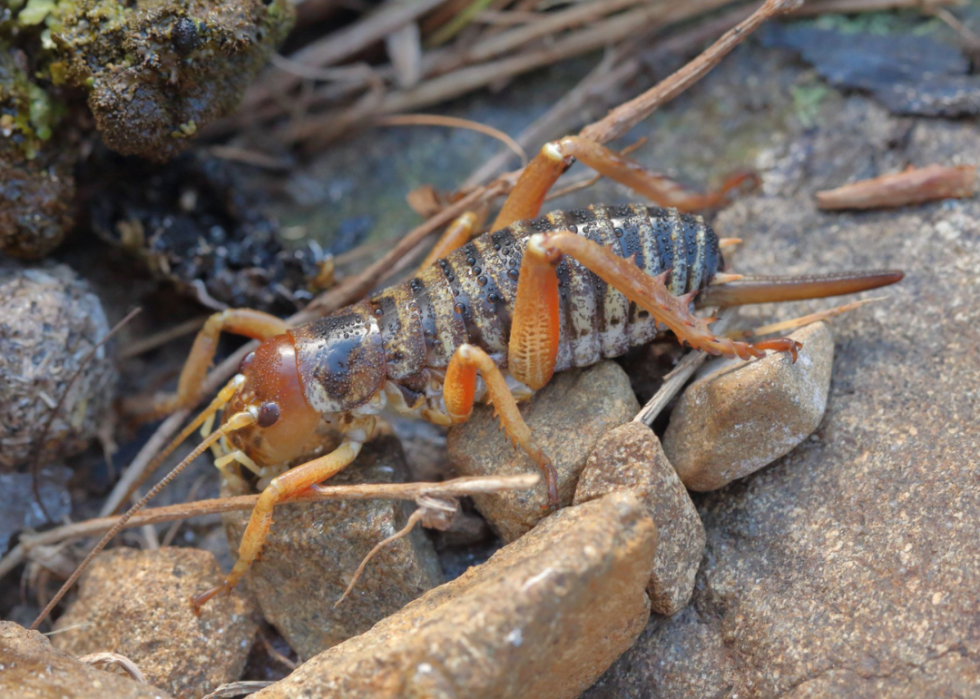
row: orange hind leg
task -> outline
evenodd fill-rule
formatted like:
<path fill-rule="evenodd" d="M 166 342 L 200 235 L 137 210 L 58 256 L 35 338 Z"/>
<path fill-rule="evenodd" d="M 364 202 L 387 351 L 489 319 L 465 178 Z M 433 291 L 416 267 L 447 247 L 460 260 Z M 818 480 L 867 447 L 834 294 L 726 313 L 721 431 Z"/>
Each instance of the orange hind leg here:
<path fill-rule="evenodd" d="M 756 179 L 755 173 L 745 171 L 732 173 L 718 190 L 698 192 L 685 187 L 668 177 L 649 170 L 638 163 L 600 144 L 579 136 L 567 136 L 559 140 L 546 144 L 524 170 L 499 213 L 491 229 L 498 230 L 515 222 L 537 216 L 548 192 L 560 176 L 576 159 L 597 172 L 629 188 L 660 206 L 673 207 L 688 212 L 715 207 L 727 202 L 732 191 L 745 183 Z"/>
<path fill-rule="evenodd" d="M 567 231 L 531 235 L 527 244 L 524 259 L 542 273 L 546 266 L 554 267 L 564 254 L 572 257 L 671 330 L 680 341 L 688 343 L 691 347 L 714 355 L 737 356 L 743 359 L 765 356 L 764 350 L 784 351 L 790 353 L 795 361 L 800 344 L 787 338 L 779 338 L 751 344 L 714 335 L 707 327 L 715 318 L 701 318 L 690 312 L 690 305 L 697 291 L 680 296 L 672 296 L 665 284 L 666 274 L 651 276 L 639 269 L 632 259 L 624 259 L 587 238 Z M 555 286 L 554 310 L 549 312 L 557 315 L 557 286 Z M 551 308 L 553 304 L 543 304 L 541 308 Z M 522 277 L 526 271 L 522 263 Z"/>

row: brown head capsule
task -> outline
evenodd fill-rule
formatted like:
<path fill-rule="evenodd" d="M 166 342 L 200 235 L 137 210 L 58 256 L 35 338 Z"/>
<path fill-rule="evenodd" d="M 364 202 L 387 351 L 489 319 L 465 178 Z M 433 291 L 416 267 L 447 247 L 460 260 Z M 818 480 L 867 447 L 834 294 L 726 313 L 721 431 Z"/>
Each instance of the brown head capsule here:
<path fill-rule="evenodd" d="M 261 344 L 243 365 L 244 384 L 229 404 L 229 413 L 249 411 L 256 415 L 256 423 L 228 435 L 231 442 L 258 463 L 281 463 L 301 456 L 304 448 L 314 434 L 321 417 L 319 412 L 312 408 L 305 397 L 297 362 L 297 353 L 292 335 L 287 333 L 270 339 Z"/>

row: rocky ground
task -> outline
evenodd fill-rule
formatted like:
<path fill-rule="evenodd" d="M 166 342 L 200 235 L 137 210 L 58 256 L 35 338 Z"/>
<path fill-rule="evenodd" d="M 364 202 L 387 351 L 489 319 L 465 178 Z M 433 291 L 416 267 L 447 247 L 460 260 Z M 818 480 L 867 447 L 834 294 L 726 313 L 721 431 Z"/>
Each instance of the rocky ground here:
<path fill-rule="evenodd" d="M 736 201 L 713 220 L 719 235 L 745 239 L 729 259 L 734 271 L 791 274 L 862 268 L 903 268 L 906 280 L 877 294 L 885 299 L 799 333 L 805 350 L 796 366 L 776 355 L 747 366 L 712 359 L 658 427 L 663 446 L 645 426 L 625 425 L 639 405 L 624 370 L 611 363 L 560 378 L 528 410 L 544 448 L 557 453 L 566 508 L 530 529 L 542 515 L 534 495 L 478 499 L 452 531 L 403 540 L 366 572 L 353 608 L 337 613 L 326 598 L 309 604 L 318 579 L 336 593 L 364 549 L 403 524 L 400 507 L 361 505 L 334 512 L 337 528 L 350 533 L 349 551 L 301 513 L 277 515 L 277 541 L 250 587 L 281 595 L 258 604 L 304 660 L 331 646 L 259 696 L 515 696 L 621 698 L 730 696 L 766 698 L 976 696 L 980 681 L 980 557 L 975 546 L 980 494 L 976 471 L 980 320 L 971 292 L 980 284 L 980 200 L 948 201 L 886 212 L 824 213 L 815 209 L 814 192 L 915 164 L 980 164 L 975 121 L 894 115 L 868 94 L 833 90 L 792 53 L 751 43 L 735 52 L 706 81 L 631 133 L 651 139 L 636 158 L 693 182 L 711 181 L 738 167 L 754 167 L 762 177 L 761 189 Z M 80 597 L 52 641 L 77 655 L 94 651 L 93 635 L 138 663 L 155 685 L 177 696 L 185 691 L 183 663 L 213 659 L 208 687 L 246 670 L 250 679 L 278 679 L 249 647 L 246 601 L 229 597 L 221 639 L 213 647 L 202 637 L 216 620 L 160 612 L 169 637 L 192 636 L 199 645 L 171 643 L 167 662 L 141 661 L 148 639 L 133 633 L 128 651 L 120 644 L 134 599 L 82 584 Z M 398 136 L 368 136 L 351 142 L 286 186 L 353 193 L 334 209 L 295 208 L 291 223 L 313 229 L 332 213 L 352 217 L 368 204 L 344 159 L 367 172 L 390 155 L 380 191 L 395 173 L 430 174 L 448 188 L 474 165 L 451 148 L 458 135 L 428 141 L 413 134 L 400 152 L 389 148 Z M 374 460 L 375 480 L 519 470 L 523 463 L 498 445 L 488 410 L 478 411 L 470 424 L 450 432 L 447 449 L 429 432 L 395 426 L 406 442 L 407 467 L 396 447 Z M 550 94 L 533 81 L 494 100 L 482 96 L 449 108 L 514 132 L 542 109 Z M 89 677 L 96 671 L 10 624 L 0 627 L 0 651 L 21 663 Z M 209 556 L 188 580 L 170 548 L 121 559 L 172 584 L 174 599 L 218 574 Z M 745 308 L 735 324 L 748 325 L 827 308 L 831 301 Z M 603 182 L 554 206 L 629 201 L 628 191 Z M 229 555 L 214 520 L 204 527 L 185 528 L 186 540 Z M 399 206 L 394 196 L 374 203 L 374 239 L 396 232 L 388 214 Z M 291 546 L 335 557 L 332 568 L 302 555 L 284 572 L 271 566 Z M 118 696 L 166 696 L 113 675 Z M 96 610 L 107 626 L 73 632 L 67 627 Z M 0 667 L 0 690 L 22 680 Z M 773 427 L 789 429 L 789 438 L 773 439 Z M 449 583 L 440 587 L 436 559 Z M 622 362 L 633 374 L 644 362 Z"/>

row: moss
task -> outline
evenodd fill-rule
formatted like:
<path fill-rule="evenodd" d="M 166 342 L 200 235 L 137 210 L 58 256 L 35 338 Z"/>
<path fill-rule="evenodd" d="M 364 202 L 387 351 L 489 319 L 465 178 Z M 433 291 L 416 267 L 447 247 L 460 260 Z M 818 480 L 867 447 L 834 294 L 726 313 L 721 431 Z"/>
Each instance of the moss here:
<path fill-rule="evenodd" d="M 831 89 L 814 77 L 803 84 L 791 85 L 790 90 L 793 101 L 794 112 L 801 125 L 805 128 L 810 128 L 816 125 L 820 112 L 821 105 L 825 98 L 831 93 Z"/>
<path fill-rule="evenodd" d="M 194 133 L 234 109 L 251 80 L 289 29 L 293 14 L 287 0 L 143 0 L 138 5 L 112 0 L 30 0 L 55 5 L 47 18 L 58 66 L 58 79 L 88 91 L 88 101 L 107 146 L 119 152 L 163 161 L 179 152 Z"/>
<path fill-rule="evenodd" d="M 65 109 L 40 85 L 29 77 L 23 64 L 27 58 L 0 41 L 0 250 L 11 256 L 30 258 L 42 257 L 58 245 L 72 224 L 70 209 L 74 191 L 72 171 L 74 150 L 50 144 L 56 125 Z"/>
<path fill-rule="evenodd" d="M 842 33 L 866 33 L 878 35 L 887 35 L 901 33 L 930 34 L 946 27 L 942 21 L 934 17 L 926 17 L 919 11 L 898 11 L 860 13 L 855 15 L 835 14 L 825 14 L 814 20 L 805 21 L 823 29 L 833 30 Z"/>
<path fill-rule="evenodd" d="M 26 159 L 32 159 L 36 157 L 44 142 L 50 140 L 57 122 L 65 113 L 64 107 L 54 99 L 36 82 L 30 79 L 23 67 L 17 65 L 18 53 L 0 41 L 0 135 L 9 140 Z"/>

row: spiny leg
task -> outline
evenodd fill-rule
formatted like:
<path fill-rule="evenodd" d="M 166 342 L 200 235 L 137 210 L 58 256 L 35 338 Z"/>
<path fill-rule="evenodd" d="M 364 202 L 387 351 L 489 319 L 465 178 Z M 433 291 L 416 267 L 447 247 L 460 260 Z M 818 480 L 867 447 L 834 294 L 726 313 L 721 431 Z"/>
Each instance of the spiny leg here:
<path fill-rule="evenodd" d="M 466 211 L 450 224 L 418 268 L 420 272 L 438 259 L 447 255 L 468 242 L 480 228 L 483 224 L 487 213 L 485 206 L 476 211 Z"/>
<path fill-rule="evenodd" d="M 220 333 L 226 332 L 262 340 L 284 333 L 288 328 L 288 324 L 280 318 L 260 311 L 249 309 L 229 309 L 210 316 L 198 334 L 181 372 L 176 393 L 172 395 L 158 397 L 149 411 L 136 409 L 131 412 L 142 413 L 141 417 L 147 419 L 167 414 L 180 408 L 192 406 L 198 402 L 207 371 L 213 361 Z"/>
<path fill-rule="evenodd" d="M 443 387 L 444 400 L 451 420 L 457 424 L 466 421 L 471 414 L 475 397 L 477 370 L 481 374 L 487 387 L 490 399 L 506 433 L 515 445 L 519 445 L 536 463 L 546 478 L 549 507 L 554 508 L 558 507 L 557 474 L 551 461 L 535 442 L 523 418 L 500 370 L 483 350 L 470 344 L 462 344 L 455 351 L 448 366 Z"/>
<path fill-rule="evenodd" d="M 579 136 L 569 136 L 546 144 L 525 169 L 501 210 L 491 229 L 495 231 L 521 220 L 536 217 L 547 193 L 560 176 L 576 159 L 597 172 L 635 191 L 660 206 L 675 207 L 686 212 L 715 207 L 727 202 L 730 191 L 755 178 L 754 172 L 740 172 L 730 175 L 719 189 L 702 193 L 691 190 L 668 177 L 648 170 L 638 163 L 600 144 Z"/>
<path fill-rule="evenodd" d="M 785 351 L 791 353 L 795 362 L 800 344 L 785 337 L 749 344 L 714 335 L 707 327 L 715 318 L 701 318 L 691 313 L 689 307 L 697 291 L 674 297 L 665 286 L 666 273 L 655 276 L 648 275 L 638 268 L 632 259 L 624 259 L 587 238 L 565 231 L 552 233 L 534 234 L 528 241 L 527 248 L 539 248 L 546 258 L 557 260 L 564 254 L 572 257 L 670 329 L 681 342 L 686 342 L 693 348 L 715 355 L 736 356 L 745 359 L 764 356 L 764 350 Z"/>
<path fill-rule="evenodd" d="M 284 499 L 330 478 L 354 461 L 361 449 L 362 442 L 346 438 L 337 449 L 328 454 L 298 466 L 273 479 L 261 494 L 257 503 L 253 509 L 239 548 L 238 560 L 222 585 L 212 588 L 191 599 L 196 614 L 211 599 L 234 588 L 245 573 L 258 556 L 271 528 L 274 505 Z"/>
<path fill-rule="evenodd" d="M 529 242 L 525 249 L 521 265 L 510 337 L 508 343 L 508 370 L 514 377 L 534 390 L 538 390 L 548 383 L 553 375 L 557 357 L 560 333 L 559 289 L 556 268 L 561 255 L 551 255 L 538 245 Z"/>

